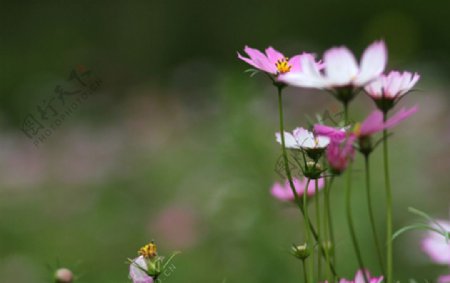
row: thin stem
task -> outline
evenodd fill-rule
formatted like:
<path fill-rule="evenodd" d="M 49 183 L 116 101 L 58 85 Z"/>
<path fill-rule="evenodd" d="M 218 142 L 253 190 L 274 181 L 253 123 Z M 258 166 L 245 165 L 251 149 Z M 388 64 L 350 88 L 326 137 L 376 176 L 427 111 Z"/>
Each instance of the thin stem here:
<path fill-rule="evenodd" d="M 352 170 L 352 165 L 351 162 L 347 169 L 346 175 L 347 179 L 346 194 L 346 206 L 347 220 L 351 237 L 352 242 L 356 255 L 359 266 L 361 270 L 365 270 L 364 265 L 359 246 L 357 240 L 353 222 L 351 211 L 351 194 L 352 178 L 351 174 Z M 365 283 L 369 283 L 367 276 L 365 272 L 363 272 Z"/>
<path fill-rule="evenodd" d="M 308 281 L 307 273 L 307 269 L 305 260 L 302 260 L 302 262 L 304 273 L 304 282 L 307 283 Z"/>
<path fill-rule="evenodd" d="M 384 268 L 382 254 L 379 241 L 378 234 L 376 228 L 375 220 L 372 203 L 371 194 L 370 170 L 370 168 L 369 164 L 370 164 L 368 153 L 367 155 L 364 155 L 365 159 L 365 169 L 367 196 L 367 201 L 369 213 L 371 228 L 375 244 L 378 259 L 380 267 L 381 272 L 382 272 L 384 276 L 386 274 Z"/>
<path fill-rule="evenodd" d="M 329 265 L 330 265 L 330 252 L 332 247 L 332 243 L 330 237 L 331 223 L 331 217 L 329 208 L 329 185 L 331 185 L 332 179 L 330 180 L 330 184 L 324 177 L 325 186 L 324 191 L 324 233 L 325 237 L 324 238 L 326 241 L 327 245 L 327 249 L 325 250 L 326 254 L 326 267 L 327 265 L 326 272 L 326 277 L 329 283 L 330 282 L 334 282 L 334 278 L 331 277 Z"/>
<path fill-rule="evenodd" d="M 386 279 L 387 283 L 393 283 L 393 242 L 391 238 L 393 231 L 393 218 L 392 195 L 389 170 L 388 151 L 388 133 L 386 129 L 383 132 L 383 143 L 384 165 L 384 171 L 386 194 L 386 237 L 387 245 L 386 249 L 387 265 L 387 274 Z M 387 114 L 385 111 L 383 117 L 385 122 L 387 118 Z"/>
<path fill-rule="evenodd" d="M 344 112 L 345 126 L 346 124 L 346 127 L 349 122 L 349 117 L 348 102 L 344 102 L 343 104 Z"/>
<path fill-rule="evenodd" d="M 316 218 L 317 232 L 321 241 L 319 244 L 323 245 L 323 238 L 321 232 L 321 225 L 320 210 L 319 188 L 318 179 L 315 179 L 315 200 Z M 321 256 L 319 255 L 317 260 L 318 266 L 318 280 L 320 280 L 321 276 Z"/>
<path fill-rule="evenodd" d="M 307 193 L 310 183 L 311 178 L 310 180 L 308 177 L 303 195 L 304 220 L 305 220 L 306 241 L 308 242 L 308 246 L 312 249 L 313 249 L 314 244 L 310 236 L 310 221 L 308 213 L 307 197 Z M 309 260 L 308 268 L 309 282 L 314 282 L 314 252 L 311 252 L 311 260 Z"/>
<path fill-rule="evenodd" d="M 330 179 L 329 185 L 325 188 L 325 205 L 327 212 L 329 231 L 331 246 L 333 251 L 332 256 L 334 265 L 336 268 L 336 244 L 334 234 L 333 223 L 331 213 L 330 196 L 331 192 L 331 188 L 334 180 L 334 176 L 333 175 Z"/>
<path fill-rule="evenodd" d="M 305 215 L 305 210 L 300 200 L 294 184 L 289 166 L 288 158 L 285 145 L 284 132 L 284 125 L 283 121 L 284 119 L 282 101 L 282 87 L 278 86 L 278 95 L 279 117 L 282 153 L 285 167 L 285 171 L 292 191 L 294 195 L 294 200 L 297 205 L 303 216 Z M 315 240 L 319 243 L 319 237 L 314 228 L 311 222 L 308 220 L 310 230 Z M 338 278 L 338 276 L 334 267 L 333 263 L 330 262 L 330 268 L 334 276 Z M 321 252 L 323 257 L 325 257 L 325 251 L 321 244 L 320 246 Z"/>

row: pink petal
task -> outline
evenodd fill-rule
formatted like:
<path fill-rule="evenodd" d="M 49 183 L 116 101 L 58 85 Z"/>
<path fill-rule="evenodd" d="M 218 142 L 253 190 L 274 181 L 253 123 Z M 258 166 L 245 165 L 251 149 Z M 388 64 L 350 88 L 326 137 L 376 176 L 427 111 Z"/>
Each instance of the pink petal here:
<path fill-rule="evenodd" d="M 386 66 L 387 60 L 387 50 L 384 41 L 377 41 L 370 45 L 364 52 L 361 60 L 360 71 L 355 81 L 355 85 L 363 86 L 369 82 L 374 80 L 382 74 Z"/>
<path fill-rule="evenodd" d="M 448 275 L 443 275 L 438 278 L 438 283 L 450 283 L 450 274 Z"/>
<path fill-rule="evenodd" d="M 276 64 L 278 60 L 285 59 L 285 57 L 283 54 L 276 50 L 272 47 L 268 47 L 265 52 L 266 52 L 267 57 L 270 63 L 274 65 Z"/>
<path fill-rule="evenodd" d="M 319 136 L 324 136 L 329 137 L 331 141 L 338 142 L 339 142 L 345 139 L 347 134 L 345 130 L 327 126 L 325 125 L 318 124 L 314 125 L 314 133 Z"/>
<path fill-rule="evenodd" d="M 275 65 L 270 63 L 269 59 L 260 51 L 256 49 L 247 46 L 243 49 L 248 55 L 253 62 L 257 67 L 257 68 L 261 70 L 272 74 L 276 74 L 277 70 Z"/>
<path fill-rule="evenodd" d="M 378 110 L 374 110 L 362 123 L 360 129 L 360 136 L 368 136 L 376 133 L 383 130 L 384 128 L 383 114 L 382 112 Z"/>
<path fill-rule="evenodd" d="M 351 51 L 345 47 L 341 47 L 337 48 L 333 48 L 325 52 L 324 57 L 325 69 L 325 73 L 329 82 L 330 86 L 342 86 L 350 84 L 355 78 L 358 73 L 358 66 L 355 58 Z"/>
<path fill-rule="evenodd" d="M 143 256 L 139 256 L 139 257 L 134 259 L 130 266 L 129 274 L 133 282 L 134 283 L 154 283 L 153 278 L 146 274 L 141 268 L 146 269 L 147 269 L 147 264 Z"/>
<path fill-rule="evenodd" d="M 415 106 L 411 108 L 406 110 L 407 109 L 403 108 L 385 122 L 385 128 L 387 129 L 392 127 L 396 125 L 405 119 L 412 115 L 418 111 L 418 106 Z"/>
<path fill-rule="evenodd" d="M 285 74 L 279 76 L 278 80 L 286 83 L 293 86 L 311 88 L 326 88 L 326 83 L 319 71 L 319 66 L 316 62 L 314 58 L 311 54 L 306 53 L 298 56 L 301 57 L 294 56 L 297 58 L 294 60 L 299 60 L 300 70 L 295 69 Z M 294 64 L 293 67 L 298 65 Z"/>

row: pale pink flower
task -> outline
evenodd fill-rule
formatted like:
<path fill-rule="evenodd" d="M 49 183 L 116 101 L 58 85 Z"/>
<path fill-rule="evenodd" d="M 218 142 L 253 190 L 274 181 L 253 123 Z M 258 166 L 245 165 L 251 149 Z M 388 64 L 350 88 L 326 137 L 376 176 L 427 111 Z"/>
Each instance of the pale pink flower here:
<path fill-rule="evenodd" d="M 140 256 L 136 258 L 134 258 L 132 263 L 130 263 L 129 273 L 131 280 L 132 278 L 133 283 L 153 283 L 154 281 L 152 277 L 147 274 L 144 270 L 147 270 L 148 268 L 146 260 L 144 256 Z"/>
<path fill-rule="evenodd" d="M 355 276 L 354 280 L 350 280 L 342 279 L 338 282 L 340 283 L 365 283 L 364 274 L 362 270 L 358 270 Z M 379 283 L 383 281 L 383 276 L 377 277 L 371 277 L 370 271 L 366 270 L 365 269 L 365 273 L 369 283 Z"/>
<path fill-rule="evenodd" d="M 450 274 L 448 275 L 443 275 L 438 278 L 438 283 L 450 283 Z"/>
<path fill-rule="evenodd" d="M 433 231 L 427 232 L 427 236 L 423 239 L 422 244 L 422 248 L 425 253 L 427 253 L 430 258 L 435 262 L 439 264 L 444 264 L 450 266 L 450 244 L 443 235 Z M 450 232 L 450 222 L 442 220 L 438 220 L 438 225 L 434 223 L 430 224 L 435 228 L 441 230 L 443 229 L 448 232 Z"/>
<path fill-rule="evenodd" d="M 383 114 L 380 110 L 376 110 L 371 113 L 360 125 L 355 131 L 355 134 L 360 138 L 370 136 L 377 133 L 395 126 L 405 119 L 417 112 L 418 108 L 419 107 L 415 106 L 409 109 L 403 108 L 384 122 L 383 119 Z"/>
<path fill-rule="evenodd" d="M 277 182 L 272 186 L 271 190 L 271 194 L 276 198 L 282 201 L 293 201 L 295 198 L 291 188 L 288 180 L 287 179 L 283 185 Z M 302 197 L 306 191 L 307 192 L 307 196 L 313 196 L 315 193 L 315 180 L 310 180 L 307 190 L 306 189 L 307 180 L 306 178 L 300 179 L 294 178 L 293 181 L 296 191 L 299 197 Z M 324 181 L 321 177 L 318 181 L 318 189 L 321 190 L 324 185 Z"/>
<path fill-rule="evenodd" d="M 380 76 L 379 78 L 371 83 L 365 87 L 365 89 L 368 95 L 375 100 L 385 99 L 386 100 L 397 100 L 410 91 L 418 81 L 420 79 L 420 75 L 416 73 L 412 74 L 412 73 L 406 71 L 402 73 L 398 71 L 391 71 L 389 74 Z"/>
<path fill-rule="evenodd" d="M 351 135 L 344 140 L 340 141 L 332 141 L 328 146 L 326 153 L 326 157 L 331 170 L 335 173 L 338 174 L 342 173 L 353 159 L 355 154 L 355 150 L 353 146 L 355 139 L 355 135 Z"/>
<path fill-rule="evenodd" d="M 361 59 L 360 64 L 358 64 L 355 57 L 349 49 L 345 47 L 338 47 L 332 48 L 325 52 L 324 57 L 324 69 L 323 73 L 311 59 L 306 57 L 301 59 L 302 72 L 294 71 L 280 76 L 279 80 L 290 85 L 301 87 L 325 89 L 330 89 L 342 87 L 363 87 L 380 76 L 384 71 L 387 61 L 387 51 L 384 41 L 377 41 L 370 45 L 364 52 Z"/>
<path fill-rule="evenodd" d="M 286 148 L 297 149 L 322 149 L 327 147 L 330 141 L 329 137 L 323 136 L 316 136 L 311 132 L 303 128 L 299 127 L 299 128 L 294 129 L 292 133 L 284 132 L 285 144 Z M 281 138 L 281 134 L 276 132 L 276 139 L 278 143 L 282 144 Z"/>
<path fill-rule="evenodd" d="M 305 53 L 288 58 L 278 51 L 271 47 L 270 47 L 265 50 L 265 54 L 258 50 L 247 46 L 245 46 L 244 50 L 250 58 L 244 57 L 238 52 L 238 58 L 244 61 L 252 66 L 257 69 L 270 74 L 276 76 L 280 74 L 284 74 L 290 72 L 301 72 L 302 70 L 301 62 L 307 57 L 314 61 L 314 57 L 310 53 Z M 315 63 L 317 68 L 321 68 L 321 63 Z"/>

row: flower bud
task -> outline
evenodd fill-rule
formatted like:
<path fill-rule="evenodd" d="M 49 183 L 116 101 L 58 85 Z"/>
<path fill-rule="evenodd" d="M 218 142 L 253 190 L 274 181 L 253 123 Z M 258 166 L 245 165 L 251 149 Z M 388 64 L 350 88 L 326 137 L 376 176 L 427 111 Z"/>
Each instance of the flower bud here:
<path fill-rule="evenodd" d="M 66 268 L 61 268 L 56 271 L 54 276 L 55 278 L 55 282 L 58 283 L 69 283 L 73 282 L 74 278 L 72 271 Z"/>
<path fill-rule="evenodd" d="M 309 178 L 310 179 L 318 179 L 323 171 L 322 167 L 319 163 L 312 161 L 308 161 L 306 164 L 306 166 L 303 173 L 304 173 L 305 177 Z"/>
<path fill-rule="evenodd" d="M 307 259 L 309 257 L 310 253 L 310 251 L 306 243 L 302 245 L 293 245 L 291 248 L 291 254 L 297 258 L 303 260 Z"/>

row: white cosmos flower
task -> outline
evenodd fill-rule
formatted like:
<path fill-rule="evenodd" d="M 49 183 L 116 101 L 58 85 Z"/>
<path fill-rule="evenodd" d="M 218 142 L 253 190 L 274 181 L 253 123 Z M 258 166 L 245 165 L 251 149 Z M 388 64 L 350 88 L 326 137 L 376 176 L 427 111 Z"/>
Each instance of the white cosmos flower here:
<path fill-rule="evenodd" d="M 284 132 L 285 144 L 286 148 L 297 149 L 314 149 L 323 148 L 327 147 L 330 141 L 329 137 L 321 136 L 316 136 L 311 132 L 303 128 L 299 127 L 299 128 L 294 129 L 292 133 Z M 276 138 L 277 142 L 281 144 L 281 134 L 276 132 Z"/>
<path fill-rule="evenodd" d="M 293 86 L 323 89 L 330 89 L 338 87 L 362 87 L 374 80 L 382 74 L 385 68 L 387 61 L 387 51 L 384 41 L 376 41 L 366 48 L 359 64 L 351 51 L 346 47 L 335 47 L 326 51 L 324 55 L 323 62 L 325 66 L 322 73 L 317 64 L 312 57 L 304 56 L 301 60 L 302 69 L 300 71 L 290 72 L 279 76 L 279 80 Z"/>

